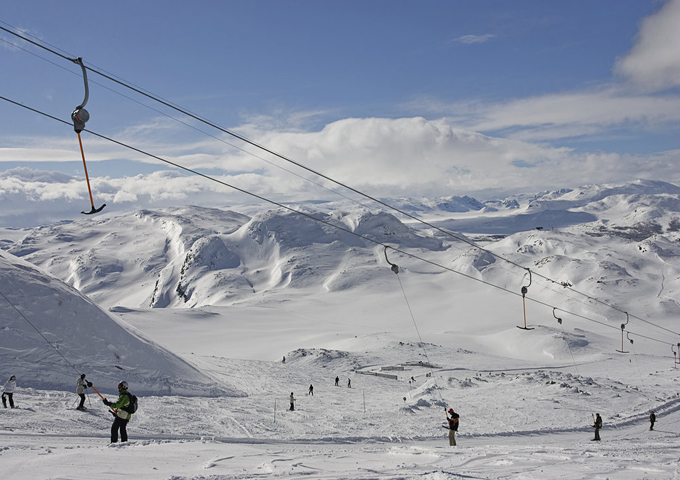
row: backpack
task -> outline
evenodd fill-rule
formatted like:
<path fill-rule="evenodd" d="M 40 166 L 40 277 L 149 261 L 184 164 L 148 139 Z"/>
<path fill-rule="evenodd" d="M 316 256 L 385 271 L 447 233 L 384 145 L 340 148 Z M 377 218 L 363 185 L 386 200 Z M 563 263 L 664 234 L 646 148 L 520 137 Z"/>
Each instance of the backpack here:
<path fill-rule="evenodd" d="M 127 394 L 129 398 L 129 405 L 125 407 L 122 407 L 122 410 L 130 414 L 135 414 L 138 408 L 138 400 L 136 396 L 128 392 L 127 393 Z"/>

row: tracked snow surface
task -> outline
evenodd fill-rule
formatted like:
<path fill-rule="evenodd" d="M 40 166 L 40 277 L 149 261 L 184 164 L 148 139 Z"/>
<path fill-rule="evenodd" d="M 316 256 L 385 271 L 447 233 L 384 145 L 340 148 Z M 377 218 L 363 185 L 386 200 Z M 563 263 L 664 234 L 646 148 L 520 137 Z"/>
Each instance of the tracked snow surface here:
<path fill-rule="evenodd" d="M 15 409 L 0 408 L 0 469 L 3 478 L 95 478 L 212 479 L 297 478 L 355 479 L 556 478 L 666 479 L 680 477 L 680 397 L 673 345 L 678 342 L 680 271 L 680 187 L 660 182 L 637 182 L 629 185 L 587 187 L 482 202 L 466 197 L 394 200 L 403 208 L 453 233 L 455 237 L 392 213 L 337 203 L 299 207 L 325 223 L 284 211 L 186 207 L 112 214 L 23 230 L 0 230 L 0 380 L 16 374 Z M 110 415 L 95 392 L 89 391 L 86 412 L 76 411 L 75 380 L 82 371 L 102 394 L 113 400 L 117 381 L 127 379 L 141 406 L 128 427 L 129 443 L 109 445 Z M 443 409 L 452 407 L 462 416 L 457 447 L 449 447 Z M 592 414 L 603 415 L 602 442 L 592 442 Z M 658 415 L 654 431 L 649 430 L 649 410 Z M 291 391 L 296 398 L 294 411 L 288 411 Z M 524 305 L 519 289 L 529 285 Z M 400 265 L 396 276 L 387 261 Z"/>

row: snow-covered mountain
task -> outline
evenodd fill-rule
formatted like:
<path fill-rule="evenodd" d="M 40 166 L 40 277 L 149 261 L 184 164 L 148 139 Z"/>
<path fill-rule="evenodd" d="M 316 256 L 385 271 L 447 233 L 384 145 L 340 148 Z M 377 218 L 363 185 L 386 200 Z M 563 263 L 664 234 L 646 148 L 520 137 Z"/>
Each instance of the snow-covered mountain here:
<path fill-rule="evenodd" d="M 288 211 L 265 211 L 250 218 L 236 212 L 195 207 L 140 212 L 127 215 L 117 215 L 104 220 L 69 223 L 35 229 L 15 244 L 9 246 L 8 251 L 48 270 L 103 305 L 118 305 L 135 308 L 150 307 L 221 305 L 241 301 L 259 293 L 277 289 L 314 287 L 324 291 L 342 290 L 362 281 L 363 271 L 373 269 L 377 261 L 374 245 L 358 236 L 405 247 L 442 251 L 441 240 L 421 235 L 386 213 L 345 213 L 315 214 L 321 221 L 340 226 L 343 231 Z"/>
<path fill-rule="evenodd" d="M 230 210 L 196 207 L 140 211 L 35 228 L 16 241 L 4 243 L 7 251 L 45 269 L 105 307 L 146 308 L 216 306 L 255 301 L 272 294 L 293 290 L 311 296 L 366 288 L 387 264 L 381 243 L 427 258 L 438 264 L 509 289 L 518 290 L 525 272 L 497 258 L 501 256 L 575 289 L 616 305 L 625 310 L 650 312 L 663 322 L 680 312 L 677 300 L 680 289 L 680 188 L 669 183 L 642 181 L 620 186 L 594 186 L 509 198 L 486 206 L 467 197 L 461 197 L 478 210 L 461 212 L 441 200 L 400 202 L 399 208 L 420 216 L 442 230 L 433 229 L 396 213 L 342 205 L 302 206 L 303 215 L 284 210 L 266 210 L 247 215 Z M 564 298 L 547 283 L 541 297 L 582 313 L 595 310 L 600 316 L 597 306 L 583 306 L 584 299 L 575 294 Z M 398 260 L 412 274 L 421 274 L 421 281 L 440 281 L 428 274 L 438 269 L 407 256 Z M 466 235 L 481 243 L 485 252 L 458 240 Z"/>

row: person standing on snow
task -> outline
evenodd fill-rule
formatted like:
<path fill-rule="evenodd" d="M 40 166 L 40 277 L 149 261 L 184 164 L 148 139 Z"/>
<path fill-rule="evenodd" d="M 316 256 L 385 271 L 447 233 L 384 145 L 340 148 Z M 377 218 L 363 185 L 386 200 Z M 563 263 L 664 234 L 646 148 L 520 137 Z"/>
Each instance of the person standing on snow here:
<path fill-rule="evenodd" d="M 593 428 L 594 426 L 594 437 L 593 441 L 598 441 L 602 440 L 600 438 L 599 431 L 602 427 L 602 419 L 599 413 L 597 413 L 595 418 Z"/>
<path fill-rule="evenodd" d="M 340 377 L 336 376 L 335 381 L 335 386 L 339 386 L 339 378 Z"/>
<path fill-rule="evenodd" d="M 7 399 L 9 399 L 10 408 L 14 408 L 13 395 L 14 391 L 16 387 L 16 377 L 12 374 L 3 387 L 3 392 L 1 397 L 2 399 L 3 407 L 7 409 Z"/>
<path fill-rule="evenodd" d="M 128 439 L 127 434 L 126 427 L 132 415 L 125 410 L 130 406 L 131 400 L 128 390 L 128 385 L 126 381 L 121 381 L 118 385 L 119 396 L 117 402 L 111 402 L 104 398 L 103 403 L 113 409 L 113 413 L 115 418 L 111 428 L 111 443 L 116 443 L 118 440 L 118 432 L 120 431 L 121 442 L 127 442 Z"/>
<path fill-rule="evenodd" d="M 294 404 L 296 400 L 295 400 L 293 392 L 291 392 L 290 397 L 290 406 L 289 411 L 294 411 Z"/>
<path fill-rule="evenodd" d="M 308 395 L 312 395 L 312 396 L 314 395 L 313 390 L 313 386 L 311 383 L 308 391 Z"/>
<path fill-rule="evenodd" d="M 654 430 L 654 426 L 656 418 L 654 411 L 652 410 L 650 413 L 649 420 L 650 418 L 650 429 L 648 430 L 652 431 Z"/>
<path fill-rule="evenodd" d="M 449 433 L 449 442 L 450 446 L 455 446 L 457 445 L 455 437 L 455 433 L 458 429 L 459 423 L 459 416 L 451 407 L 447 412 L 445 407 L 445 412 L 448 423 Z"/>
<path fill-rule="evenodd" d="M 81 374 L 77 381 L 77 385 L 76 392 L 80 398 L 80 405 L 75 409 L 79 410 L 83 410 L 86 408 L 84 407 L 86 388 L 89 386 L 93 386 L 91 382 L 85 380 L 87 374 Z"/>
<path fill-rule="evenodd" d="M 350 388 L 351 388 L 351 379 L 348 378 L 348 380 L 347 387 Z"/>

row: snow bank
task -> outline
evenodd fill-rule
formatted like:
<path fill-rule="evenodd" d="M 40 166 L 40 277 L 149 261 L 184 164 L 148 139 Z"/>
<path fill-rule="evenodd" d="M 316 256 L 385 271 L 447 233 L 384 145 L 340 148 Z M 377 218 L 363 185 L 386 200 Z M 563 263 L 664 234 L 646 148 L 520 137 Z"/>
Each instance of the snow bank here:
<path fill-rule="evenodd" d="M 0 315 L 2 319 L 0 339 L 0 378 L 16 375 L 18 386 L 34 388 L 72 390 L 79 372 L 85 373 L 96 388 L 114 387 L 121 380 L 127 380 L 132 390 L 139 393 L 197 395 L 238 394 L 225 391 L 204 374 L 163 348 L 147 339 L 127 324 L 103 311 L 91 301 L 74 289 L 32 265 L 5 252 L 0 252 Z"/>

